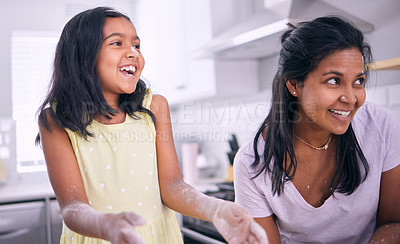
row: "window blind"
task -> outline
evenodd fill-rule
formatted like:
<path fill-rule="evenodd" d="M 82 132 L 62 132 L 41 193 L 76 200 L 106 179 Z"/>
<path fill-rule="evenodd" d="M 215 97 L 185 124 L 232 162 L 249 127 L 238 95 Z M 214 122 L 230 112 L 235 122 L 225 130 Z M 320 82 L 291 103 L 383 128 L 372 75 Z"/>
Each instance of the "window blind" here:
<path fill-rule="evenodd" d="M 59 37 L 59 33 L 54 32 L 34 31 L 16 31 L 12 32 L 11 49 L 12 100 L 12 116 L 15 121 L 16 137 L 16 151 L 17 171 L 22 172 L 42 171 L 46 169 L 42 149 L 36 146 L 34 142 L 38 131 L 38 126 L 36 116 L 37 109 L 43 101 L 47 91 L 52 72 L 52 66 L 55 50 Z"/>

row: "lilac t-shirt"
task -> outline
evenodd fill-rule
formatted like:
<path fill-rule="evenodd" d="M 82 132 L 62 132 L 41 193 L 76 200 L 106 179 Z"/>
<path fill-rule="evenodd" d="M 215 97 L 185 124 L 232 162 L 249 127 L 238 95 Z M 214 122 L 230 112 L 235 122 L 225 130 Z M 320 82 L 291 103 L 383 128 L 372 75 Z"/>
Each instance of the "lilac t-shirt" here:
<path fill-rule="evenodd" d="M 235 157 L 234 166 L 234 175 L 236 202 L 246 208 L 253 217 L 262 218 L 274 214 L 276 215 L 282 243 L 341 243 L 367 243 L 374 232 L 379 196 L 381 173 L 394 168 L 400 164 L 400 127 L 398 121 L 385 109 L 370 103 L 365 103 L 357 112 L 352 122 L 352 126 L 360 146 L 369 164 L 370 170 L 367 178 L 351 195 L 347 195 L 335 192 L 333 196 L 329 197 L 322 206 L 316 208 L 306 202 L 290 180 L 284 186 L 284 193 L 279 196 L 272 194 L 270 178 L 264 174 L 252 180 L 255 171 L 250 166 L 254 160 L 253 140 L 242 146 Z M 260 156 L 264 150 L 265 142 L 261 136 L 257 145 Z"/>

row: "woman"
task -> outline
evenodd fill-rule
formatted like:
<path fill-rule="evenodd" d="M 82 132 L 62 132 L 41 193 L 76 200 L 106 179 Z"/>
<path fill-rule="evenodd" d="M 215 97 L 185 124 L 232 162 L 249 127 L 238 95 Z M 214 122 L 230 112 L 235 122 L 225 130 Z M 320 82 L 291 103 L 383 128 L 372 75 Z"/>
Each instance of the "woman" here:
<path fill-rule="evenodd" d="M 261 226 L 266 230 L 270 243 L 365 243 L 382 240 L 386 243 L 399 243 L 400 237 L 400 165 L 400 154 L 398 150 L 400 143 L 400 128 L 395 119 L 385 110 L 369 103 L 364 104 L 366 96 L 364 87 L 368 72 L 366 65 L 371 61 L 371 51 L 361 32 L 343 19 L 331 16 L 318 18 L 312 21 L 300 23 L 298 27 L 285 32 L 281 38 L 282 48 L 280 53 L 278 71 L 273 83 L 272 105 L 269 114 L 255 135 L 254 140 L 241 148 L 235 158 L 234 167 L 236 202 L 245 207 Z"/>

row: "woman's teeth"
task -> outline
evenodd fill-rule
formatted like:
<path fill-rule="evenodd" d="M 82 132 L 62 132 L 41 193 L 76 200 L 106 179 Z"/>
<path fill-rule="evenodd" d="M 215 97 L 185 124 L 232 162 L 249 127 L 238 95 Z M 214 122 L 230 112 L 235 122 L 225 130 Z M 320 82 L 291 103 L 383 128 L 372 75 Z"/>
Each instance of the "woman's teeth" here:
<path fill-rule="evenodd" d="M 124 66 L 119 68 L 120 71 L 124 71 L 128 73 L 128 74 L 132 74 L 136 71 L 136 67 L 132 66 Z"/>
<path fill-rule="evenodd" d="M 335 110 L 328 110 L 342 117 L 347 117 L 350 113 L 350 111 L 347 112 Z"/>

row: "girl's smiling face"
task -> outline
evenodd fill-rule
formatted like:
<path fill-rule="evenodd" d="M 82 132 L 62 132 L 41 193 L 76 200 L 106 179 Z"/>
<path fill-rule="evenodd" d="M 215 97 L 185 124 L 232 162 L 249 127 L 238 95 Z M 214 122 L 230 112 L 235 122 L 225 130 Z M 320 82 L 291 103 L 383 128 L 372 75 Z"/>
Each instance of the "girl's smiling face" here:
<path fill-rule="evenodd" d="M 137 35 L 136 30 L 132 23 L 124 17 L 120 17 L 116 18 L 106 18 L 103 30 L 103 43 L 97 59 L 96 64 L 101 83 L 102 91 L 107 102 L 112 105 L 116 102 L 120 94 L 128 94 L 134 92 L 144 66 L 144 59 L 140 52 L 140 40 Z"/>
<path fill-rule="evenodd" d="M 355 48 L 351 48 L 337 51 L 323 59 L 315 69 L 308 74 L 302 87 L 299 82 L 287 81 L 287 87 L 291 93 L 296 92 L 295 94 L 298 98 L 299 105 L 297 122 L 294 126 L 300 129 L 314 131 L 326 131 L 338 135 L 344 134 L 356 112 L 365 102 L 366 96 L 364 86 L 365 74 L 363 58 L 361 52 Z"/>

